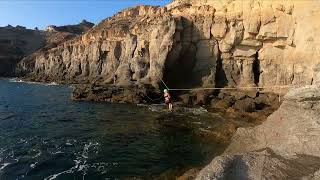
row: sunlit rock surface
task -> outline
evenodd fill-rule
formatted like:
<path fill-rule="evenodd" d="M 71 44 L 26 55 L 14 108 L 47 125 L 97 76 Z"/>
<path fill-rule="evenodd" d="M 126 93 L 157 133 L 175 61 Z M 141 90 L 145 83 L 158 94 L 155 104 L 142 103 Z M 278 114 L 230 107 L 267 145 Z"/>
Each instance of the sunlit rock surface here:
<path fill-rule="evenodd" d="M 34 53 L 43 47 L 42 51 L 46 51 L 46 50 L 54 47 L 58 44 L 67 40 L 69 40 L 83 33 L 92 28 L 93 24 L 88 22 L 84 20 L 80 24 L 76 25 L 58 26 L 49 26 L 52 28 L 54 27 L 54 30 L 47 30 L 51 28 L 49 28 L 45 31 L 40 30 L 36 27 L 34 30 L 19 26 L 14 27 L 10 25 L 4 27 L 0 27 L 0 76 L 10 76 L 14 75 L 14 71 L 17 64 L 20 60 L 27 56 L 35 57 L 36 55 L 32 53 Z"/>
<path fill-rule="evenodd" d="M 267 1 L 259 0 L 243 1 L 237 0 L 231 1 L 177 0 L 164 7 L 140 6 L 126 9 L 111 17 L 104 20 L 89 31 L 78 38 L 63 42 L 36 55 L 25 58 L 19 66 L 18 72 L 23 72 L 41 79 L 82 82 L 87 79 L 96 80 L 101 84 L 113 83 L 114 77 L 119 85 L 138 84 L 151 84 L 155 87 L 159 86 L 161 78 L 167 81 L 171 88 L 180 87 L 247 86 L 257 85 L 262 86 L 312 84 L 317 78 L 319 59 L 318 47 L 320 38 L 317 34 L 320 24 L 317 20 L 320 16 L 318 12 L 320 6 L 317 1 Z M 268 91 L 280 91 L 277 87 Z"/>
<path fill-rule="evenodd" d="M 253 128 L 239 128 L 233 137 L 231 142 L 224 154 L 216 158 L 199 173 L 197 179 L 256 179 L 319 179 L 320 161 L 320 143 L 319 139 L 320 133 L 319 129 L 320 127 L 320 94 L 320 85 L 311 85 L 293 89 L 284 97 L 286 98 L 278 110 L 271 115 L 265 122 L 258 126 Z"/>

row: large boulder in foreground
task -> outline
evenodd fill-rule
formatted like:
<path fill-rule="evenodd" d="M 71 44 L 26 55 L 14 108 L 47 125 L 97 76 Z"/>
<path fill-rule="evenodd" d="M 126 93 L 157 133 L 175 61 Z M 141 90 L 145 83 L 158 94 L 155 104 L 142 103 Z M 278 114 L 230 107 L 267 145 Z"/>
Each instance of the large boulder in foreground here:
<path fill-rule="evenodd" d="M 253 128 L 239 128 L 233 138 L 231 143 L 223 155 L 217 157 L 199 173 L 197 179 L 291 179 L 320 179 L 320 114 L 320 85 L 311 85 L 291 90 L 286 96 L 283 103 L 279 109 L 275 112 L 262 124 Z"/>

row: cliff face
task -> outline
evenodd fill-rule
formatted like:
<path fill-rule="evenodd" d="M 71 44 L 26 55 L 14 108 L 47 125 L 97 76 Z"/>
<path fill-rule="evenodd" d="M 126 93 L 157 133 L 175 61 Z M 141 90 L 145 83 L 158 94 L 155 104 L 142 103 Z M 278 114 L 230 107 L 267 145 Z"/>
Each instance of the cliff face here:
<path fill-rule="evenodd" d="M 316 20 L 320 16 L 318 12 L 320 3 L 313 1 L 265 1 L 261 0 L 249 1 L 201 1 L 192 0 L 188 1 L 175 1 L 168 6 L 176 16 L 182 16 L 193 21 L 193 27 L 198 27 L 200 33 L 197 38 L 201 40 L 214 39 L 218 41 L 218 48 L 221 53 L 222 67 L 220 73 L 216 73 L 220 79 L 224 76 L 228 85 L 237 85 L 239 86 L 257 84 L 260 86 L 265 86 L 299 84 L 311 84 L 318 73 L 319 55 L 315 50 L 318 45 L 319 39 L 317 35 L 317 30 L 320 25 Z M 199 12 L 201 8 L 208 8 L 203 12 Z M 213 15 L 206 13 L 214 11 Z M 199 13 L 197 18 L 194 14 Z M 183 5 L 187 7 L 181 9 Z M 215 10 L 210 10 L 213 6 Z M 205 17 L 203 21 L 200 17 Z"/>
<path fill-rule="evenodd" d="M 14 27 L 10 26 L 4 27 L 0 27 L 0 76 L 8 76 L 12 75 L 16 65 L 19 61 L 25 57 L 30 55 L 34 57 L 33 53 L 37 51 L 38 49 L 43 48 L 42 50 L 50 49 L 60 43 L 73 38 L 87 31 L 94 26 L 92 25 L 94 24 L 84 21 L 77 25 L 72 25 L 57 27 L 55 26 L 56 29 L 53 31 L 46 31 L 26 29 L 25 27 L 20 26 Z"/>
<path fill-rule="evenodd" d="M 302 84 L 311 84 L 316 80 L 319 69 L 319 54 L 316 48 L 320 39 L 317 35 L 317 30 L 320 26 L 318 21 L 320 5 L 317 1 L 265 1 L 261 0 L 243 1 L 238 0 L 230 1 L 184 0 L 177 0 L 164 7 L 139 6 L 127 9 L 110 18 L 105 20 L 77 39 L 61 43 L 56 47 L 44 51 L 31 58 L 26 58 L 19 66 L 18 70 L 29 74 L 40 79 L 80 82 L 96 80 L 102 84 L 111 82 L 116 74 L 118 84 L 151 84 L 157 88 L 163 78 L 169 84 L 170 88 L 182 87 L 219 86 L 248 86 L 255 85 L 264 86 Z"/>
<path fill-rule="evenodd" d="M 45 31 L 48 32 L 66 32 L 74 34 L 81 34 L 87 31 L 93 27 L 94 25 L 94 24 L 85 20 L 82 20 L 82 22 L 78 24 L 74 25 L 70 25 L 60 26 L 51 25 L 47 27 L 46 27 Z"/>
<path fill-rule="evenodd" d="M 42 53 L 30 60 L 22 62 L 20 68 L 28 72 L 34 73 L 38 76 L 40 76 L 55 80 L 65 80 L 74 81 L 77 79 L 82 82 L 86 79 L 97 79 L 101 78 L 103 82 L 109 82 L 116 73 L 119 83 L 128 84 L 134 81 L 138 81 L 153 82 L 157 83 L 163 75 L 163 69 L 169 53 L 174 45 L 174 36 L 177 28 L 175 19 L 170 14 L 166 13 L 164 8 L 142 6 L 140 7 L 128 9 L 100 23 L 87 33 L 77 39 L 65 42 L 56 47 Z"/>
<path fill-rule="evenodd" d="M 16 27 L 8 26 L 6 27 L 0 27 L 0 76 L 7 76 L 11 75 L 14 69 L 17 62 L 25 56 L 30 54 L 44 45 L 45 41 L 44 34 L 39 31 L 33 30 L 29 30 L 23 27 Z"/>

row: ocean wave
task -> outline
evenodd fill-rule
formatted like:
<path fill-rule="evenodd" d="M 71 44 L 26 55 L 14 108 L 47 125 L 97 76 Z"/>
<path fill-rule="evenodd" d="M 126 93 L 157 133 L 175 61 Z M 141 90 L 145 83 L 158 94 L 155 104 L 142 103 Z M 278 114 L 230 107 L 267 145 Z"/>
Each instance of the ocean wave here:
<path fill-rule="evenodd" d="M 10 81 L 8 82 L 20 83 L 25 82 L 23 80 L 16 78 L 12 78 L 8 80 Z"/>
<path fill-rule="evenodd" d="M 55 86 L 59 85 L 59 84 L 55 82 L 52 82 L 44 85 L 49 86 Z"/>
<path fill-rule="evenodd" d="M 0 172 L 6 167 L 10 165 L 12 163 L 3 163 L 2 165 L 1 163 Z"/>
<path fill-rule="evenodd" d="M 34 162 L 36 163 L 30 164 L 30 168 L 33 168 L 31 169 L 35 168 L 38 163 L 39 162 Z"/>
<path fill-rule="evenodd" d="M 93 152 L 98 153 L 98 148 L 99 144 L 98 142 L 94 143 L 90 142 L 87 144 L 85 144 L 82 152 L 81 157 L 86 158 L 84 159 L 88 159 L 89 157 L 89 152 L 91 151 L 95 151 Z"/>
<path fill-rule="evenodd" d="M 15 163 L 19 162 L 19 159 L 14 159 L 10 160 L 5 160 L 8 161 L 1 164 L 0 165 L 0 173 L 2 171 L 8 166 Z"/>
<path fill-rule="evenodd" d="M 208 112 L 207 109 L 206 109 L 202 107 L 196 108 L 178 107 L 174 107 L 173 109 L 173 113 L 183 114 L 187 113 L 195 115 L 199 115 L 204 114 Z M 139 107 L 146 107 L 151 111 L 153 112 L 166 113 L 170 112 L 165 104 L 156 104 L 148 105 L 138 104 Z"/>
<path fill-rule="evenodd" d="M 31 84 L 35 84 L 49 86 L 56 86 L 61 85 L 55 82 L 46 83 L 40 82 L 27 81 L 17 78 L 12 78 L 8 80 L 10 81 L 8 82 L 17 83 L 22 83 Z"/>
<path fill-rule="evenodd" d="M 89 164 L 87 164 L 87 161 L 75 160 L 74 161 L 74 166 L 67 170 L 56 173 L 45 178 L 43 179 L 46 180 L 52 180 L 56 179 L 60 176 L 64 174 L 66 174 L 81 173 L 83 177 L 86 175 L 89 170 L 97 172 L 102 175 L 108 174 L 107 173 L 110 169 L 118 166 L 118 163 L 111 163 L 101 162 Z"/>
<path fill-rule="evenodd" d="M 63 174 L 69 174 L 73 173 L 73 168 L 75 167 L 72 168 L 68 170 L 57 173 L 49 176 L 44 179 L 45 180 L 53 180 L 57 178 L 59 176 Z"/>

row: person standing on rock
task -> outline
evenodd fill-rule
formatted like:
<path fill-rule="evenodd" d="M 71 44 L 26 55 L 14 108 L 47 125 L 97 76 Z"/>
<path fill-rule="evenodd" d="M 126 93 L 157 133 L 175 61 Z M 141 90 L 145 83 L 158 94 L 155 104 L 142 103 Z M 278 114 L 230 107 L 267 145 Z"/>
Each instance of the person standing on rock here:
<path fill-rule="evenodd" d="M 113 84 L 115 84 L 117 80 L 117 76 L 118 75 L 114 74 L 113 79 Z"/>
<path fill-rule="evenodd" d="M 166 88 L 165 90 L 164 88 L 164 94 L 165 102 L 168 106 L 170 112 L 172 112 L 173 106 L 171 102 L 171 96 Z"/>

